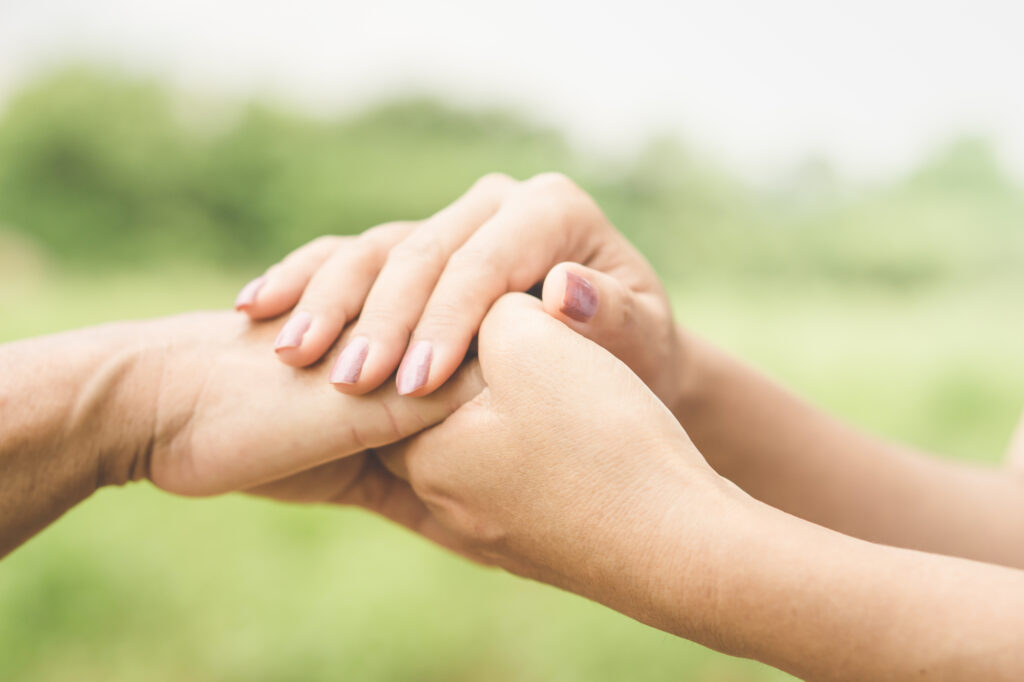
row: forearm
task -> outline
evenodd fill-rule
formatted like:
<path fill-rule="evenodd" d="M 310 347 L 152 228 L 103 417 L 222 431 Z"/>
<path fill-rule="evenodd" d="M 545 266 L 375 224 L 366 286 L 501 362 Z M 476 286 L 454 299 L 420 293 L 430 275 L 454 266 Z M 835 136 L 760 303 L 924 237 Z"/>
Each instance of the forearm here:
<path fill-rule="evenodd" d="M 1024 567 L 1024 483 L 1000 470 L 971 466 L 931 456 L 869 436 L 812 407 L 762 375 L 696 337 L 686 337 L 690 358 L 681 399 L 674 407 L 675 414 L 710 464 L 719 472 L 758 499 L 787 512 L 847 534 L 877 542 Z"/>
<path fill-rule="evenodd" d="M 92 493 L 99 486 L 107 482 L 112 464 L 139 461 L 138 450 L 145 449 L 153 415 L 151 394 L 139 379 L 140 324 L 117 324 L 0 346 L 0 423 L 4 424 L 0 439 L 0 552 L 1 557 Z"/>
<path fill-rule="evenodd" d="M 902 680 L 916 678 L 959 680 L 1014 680 L 1024 678 L 1024 650 L 1020 646 L 1020 634 L 1024 629 L 1024 572 L 960 559 L 876 545 L 840 535 L 748 499 L 716 508 L 715 520 L 700 547 L 686 547 L 686 561 L 664 564 L 663 575 L 676 575 L 675 590 L 666 590 L 664 617 L 671 631 L 729 653 L 754 658 L 808 679 L 835 680 Z"/>

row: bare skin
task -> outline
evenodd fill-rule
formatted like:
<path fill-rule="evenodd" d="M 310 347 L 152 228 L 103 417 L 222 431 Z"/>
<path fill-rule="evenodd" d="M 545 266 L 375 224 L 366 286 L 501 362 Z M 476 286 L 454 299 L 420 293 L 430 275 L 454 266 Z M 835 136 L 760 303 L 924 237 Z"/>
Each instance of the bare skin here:
<path fill-rule="evenodd" d="M 504 196 L 475 233 L 468 226 L 483 192 L 478 185 L 455 210 L 425 221 L 432 229 L 392 257 L 388 247 L 415 236 L 422 224 L 397 224 L 372 233 L 370 239 L 323 241 L 244 291 L 238 306 L 258 318 L 274 295 L 282 312 L 300 299 L 318 270 L 355 246 L 375 254 L 344 295 L 355 295 L 330 324 L 310 313 L 309 327 L 296 337 L 294 323 L 274 343 L 287 366 L 267 360 L 266 348 L 279 325 L 247 327 L 228 317 L 191 318 L 94 330 L 0 349 L 0 371 L 12 378 L 0 399 L 6 429 L 1 443 L 4 552 L 101 484 L 147 476 L 169 491 L 195 495 L 242 489 L 286 499 L 362 504 L 466 556 L 577 592 L 659 628 L 732 654 L 752 657 L 812 680 L 1019 679 L 1024 676 L 1024 572 L 992 564 L 1022 567 L 1024 498 L 1018 472 L 950 463 L 869 437 L 823 414 L 677 325 L 653 272 L 577 187 L 555 175 L 515 190 L 493 177 L 481 186 Z M 379 278 L 410 265 L 417 248 L 435 256 L 416 265 L 420 286 L 432 276 L 438 287 L 402 311 L 397 332 L 384 316 L 365 313 Z M 345 322 L 362 309 L 364 315 L 338 346 L 344 348 L 373 321 L 372 349 L 352 355 L 374 370 L 331 391 L 327 367 L 343 364 L 334 350 L 316 365 Z M 464 284 L 470 257 L 447 261 L 434 239 L 450 236 L 453 213 L 481 258 L 475 277 L 498 273 L 485 287 L 440 287 L 450 266 Z M 427 368 L 402 393 L 429 397 L 402 401 L 389 386 L 365 398 L 354 397 L 380 385 L 402 355 Z M 429 336 L 437 355 L 416 352 L 424 314 L 432 308 L 450 313 L 452 339 L 439 324 Z M 447 377 L 463 359 L 462 336 L 479 328 L 480 373 Z M 504 291 L 525 287 L 537 275 L 544 280 L 543 301 Z M 521 272 L 516 262 L 525 243 L 534 256 Z M 540 242 L 513 238 L 528 227 Z"/>
<path fill-rule="evenodd" d="M 485 176 L 452 204 L 421 223 L 386 224 L 358 238 L 324 238 L 301 248 L 275 267 L 239 302 L 254 319 L 284 313 L 291 307 L 315 320 L 308 333 L 277 347 L 279 360 L 296 366 L 315 361 L 346 320 L 362 315 L 350 333 L 371 339 L 362 373 L 353 382 L 332 380 L 340 391 L 354 395 L 379 386 L 420 341 L 430 341 L 434 348 L 424 384 L 410 393 L 423 396 L 442 385 L 459 361 L 491 304 L 504 292 L 525 290 L 543 278 L 543 306 L 549 314 L 619 357 L 670 407 L 712 467 L 755 497 L 792 514 L 859 538 L 1024 568 L 1024 484 L 1012 468 L 1024 469 L 1024 425 L 1017 438 L 1013 466 L 1000 469 L 956 463 L 867 435 L 812 407 L 785 389 L 676 324 L 665 292 L 649 264 L 615 229 L 590 197 L 563 175 L 545 174 L 520 182 L 501 175 Z M 592 304 L 582 311 L 571 291 L 583 281 Z"/>
<path fill-rule="evenodd" d="M 756 658 L 805 678 L 821 680 L 904 680 L 917 677 L 950 680 L 1015 680 L 1024 676 L 1024 572 L 982 563 L 868 543 L 809 523 L 757 501 L 714 472 L 672 415 L 634 374 L 607 352 L 552 320 L 533 298 L 511 294 L 496 303 L 480 331 L 480 361 L 487 388 L 438 426 L 378 452 L 392 472 L 409 482 L 431 516 L 422 524 L 434 537 L 513 572 L 574 591 L 659 628 L 729 653 Z"/>
<path fill-rule="evenodd" d="M 352 394 L 378 385 L 403 356 L 411 358 L 418 338 L 446 350 L 432 357 L 425 382 L 407 393 L 424 396 L 441 385 L 468 332 L 479 328 L 496 295 L 527 288 L 539 264 L 561 263 L 546 273 L 541 306 L 549 317 L 614 353 L 643 380 L 689 434 L 652 445 L 649 434 L 670 430 L 646 397 L 635 406 L 636 386 L 595 384 L 592 374 L 615 376 L 617 371 L 552 351 L 564 341 L 553 331 L 524 338 L 522 329 L 543 324 L 525 313 L 491 312 L 501 333 L 481 331 L 480 349 L 488 390 L 439 426 L 381 453 L 395 477 L 410 481 L 421 503 L 390 500 L 407 524 L 463 553 L 578 592 L 668 631 L 814 679 L 1018 679 L 1024 672 L 1019 640 L 1024 573 L 951 556 L 1024 569 L 1024 423 L 1004 468 L 965 465 L 875 438 L 825 414 L 673 321 L 667 299 L 648 266 L 577 187 L 555 175 L 520 183 L 492 176 L 484 179 L 451 206 L 419 225 L 404 224 L 394 243 L 416 245 L 378 256 L 371 280 L 333 297 L 328 282 L 338 262 L 352 257 L 350 240 L 318 244 L 330 254 L 319 259 L 292 257 L 260 282 L 267 290 L 240 306 L 256 318 L 295 306 L 317 319 L 322 313 L 341 323 L 389 298 L 402 279 L 435 284 L 434 290 L 374 314 L 369 336 L 401 349 L 376 357 L 387 368 L 335 386 Z M 314 334 L 278 344 L 278 356 L 289 365 L 311 362 L 331 335 L 322 325 Z M 570 304 L 573 276 L 583 279 L 594 303 L 585 316 Z M 667 451 L 692 464 L 684 475 L 665 463 Z M 630 477 L 626 473 L 654 462 L 667 467 Z M 615 418 L 626 410 L 629 425 Z M 434 255 L 416 262 L 415 252 Z"/>
<path fill-rule="evenodd" d="M 438 421 L 483 387 L 472 364 L 443 394 L 426 401 L 401 400 L 390 387 L 363 398 L 340 395 L 325 383 L 328 365 L 299 372 L 268 359 L 265 348 L 277 330 L 266 324 L 254 325 L 232 313 L 204 313 L 144 322 L 116 324 L 0 346 L 0 413 L 4 427 L 0 443 L 0 555 L 5 554 L 100 487 L 146 478 L 162 489 L 191 497 L 250 489 L 258 493 L 296 501 L 358 501 L 364 492 L 352 488 L 368 471 L 366 448 L 398 440 Z M 316 467 L 315 475 L 299 473 Z"/>
<path fill-rule="evenodd" d="M 769 379 L 691 334 L 686 341 L 691 360 L 686 387 L 674 411 L 714 468 L 755 497 L 775 507 L 827 527 L 875 542 L 1024 568 L 1024 481 L 1010 459 L 1004 468 L 967 464 L 928 454 L 866 434 L 818 410 Z"/>

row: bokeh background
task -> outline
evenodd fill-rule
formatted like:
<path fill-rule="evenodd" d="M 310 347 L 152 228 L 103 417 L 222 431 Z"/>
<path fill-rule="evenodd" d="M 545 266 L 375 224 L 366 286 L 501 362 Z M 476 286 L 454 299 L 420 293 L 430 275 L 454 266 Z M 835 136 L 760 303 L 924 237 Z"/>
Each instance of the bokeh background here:
<path fill-rule="evenodd" d="M 355 233 L 384 220 L 428 216 L 492 169 L 523 177 L 545 170 L 563 170 L 589 190 L 664 276 L 680 320 L 751 360 L 830 410 L 866 428 L 953 457 L 997 464 L 1024 401 L 1024 191 L 1024 93 L 1019 86 L 1024 12 L 1013 2 L 611 2 L 222 2 L 0 1 L 0 342 L 111 320 L 229 306 L 238 287 L 293 247 L 323 233 Z M 571 595 L 471 565 L 356 510 L 292 507 L 238 496 L 200 501 L 178 499 L 137 484 L 100 493 L 0 563 L 0 680 L 202 680 L 489 680 L 782 680 L 786 675 L 666 636 Z"/>

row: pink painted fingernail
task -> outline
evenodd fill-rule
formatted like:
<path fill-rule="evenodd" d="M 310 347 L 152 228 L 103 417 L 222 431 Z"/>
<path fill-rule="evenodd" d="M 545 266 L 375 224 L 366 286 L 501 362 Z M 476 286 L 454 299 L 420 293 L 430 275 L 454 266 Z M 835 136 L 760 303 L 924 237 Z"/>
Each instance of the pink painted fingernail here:
<path fill-rule="evenodd" d="M 339 356 L 330 374 L 329 381 L 335 384 L 355 384 L 359 379 L 363 365 L 368 354 L 369 342 L 366 336 L 357 336 L 350 340 Z"/>
<path fill-rule="evenodd" d="M 307 312 L 296 312 L 281 330 L 275 342 L 275 350 L 279 350 L 292 348 L 296 348 L 301 345 L 304 335 L 308 330 L 311 325 L 313 319 L 311 314 Z"/>
<path fill-rule="evenodd" d="M 406 395 L 417 390 L 426 384 L 429 374 L 430 365 L 432 357 L 432 344 L 427 341 L 417 341 L 406 353 L 399 368 L 396 379 L 397 390 L 400 395 Z"/>
<path fill-rule="evenodd" d="M 252 280 L 244 286 L 238 295 L 234 304 L 236 310 L 240 310 L 255 303 L 256 297 L 258 293 L 265 283 L 267 277 L 261 276 Z"/>
<path fill-rule="evenodd" d="M 584 278 L 570 271 L 566 271 L 566 287 L 561 310 L 563 314 L 577 321 L 585 322 L 592 318 L 597 311 L 598 303 L 597 292 L 591 283 Z"/>

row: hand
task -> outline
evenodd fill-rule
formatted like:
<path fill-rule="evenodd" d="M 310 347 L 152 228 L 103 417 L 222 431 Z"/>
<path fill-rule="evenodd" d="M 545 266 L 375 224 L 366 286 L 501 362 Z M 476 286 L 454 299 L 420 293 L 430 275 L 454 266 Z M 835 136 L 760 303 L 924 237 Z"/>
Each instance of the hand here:
<path fill-rule="evenodd" d="M 301 248 L 242 290 L 236 305 L 257 320 L 275 316 L 296 307 L 276 342 L 278 357 L 290 366 L 305 366 L 318 360 L 337 338 L 343 327 L 358 316 L 349 343 L 331 374 L 331 380 L 340 391 L 356 396 L 379 387 L 397 368 L 398 393 L 426 396 L 448 380 L 462 361 L 488 309 L 504 292 L 528 290 L 543 280 L 543 307 L 553 316 L 611 351 L 633 369 L 666 404 L 673 405 L 680 383 L 681 350 L 667 297 L 650 265 L 609 222 L 591 198 L 564 176 L 548 173 L 520 183 L 500 174 L 484 176 L 464 196 L 422 223 L 394 223 L 374 228 L 356 238 L 321 238 Z"/>
<path fill-rule="evenodd" d="M 416 519 L 430 537 L 483 561 L 497 564 L 521 575 L 540 579 L 611 604 L 624 599 L 641 600 L 626 610 L 641 618 L 634 607 L 647 601 L 651 574 L 647 563 L 670 552 L 685 559 L 688 536 L 697 548 L 698 523 L 719 513 L 725 490 L 734 490 L 710 469 L 669 411 L 628 368 L 599 346 L 573 333 L 544 313 L 539 302 L 523 294 L 508 294 L 496 303 L 480 328 L 479 361 L 487 388 L 440 424 L 402 443 L 377 450 L 379 458 L 398 476 L 407 480 L 422 503 Z M 404 508 L 411 516 L 412 500 Z"/>
<path fill-rule="evenodd" d="M 342 497 L 349 479 L 358 477 L 360 470 L 359 462 L 334 463 L 341 458 L 406 437 L 440 420 L 481 390 L 482 383 L 471 362 L 446 389 L 425 401 L 403 400 L 389 387 L 363 397 L 340 395 L 326 386 L 327 365 L 298 370 L 266 361 L 266 346 L 275 331 L 268 323 L 254 325 L 238 315 L 210 313 L 189 315 L 146 323 L 141 360 L 149 376 L 139 382 L 160 387 L 154 399 L 156 421 L 148 449 L 139 456 L 108 463 L 102 468 L 113 483 L 147 476 L 160 488 L 184 495 L 206 495 L 260 486 L 321 464 L 333 475 L 309 481 L 302 495 L 278 483 L 278 492 L 309 501 Z"/>

